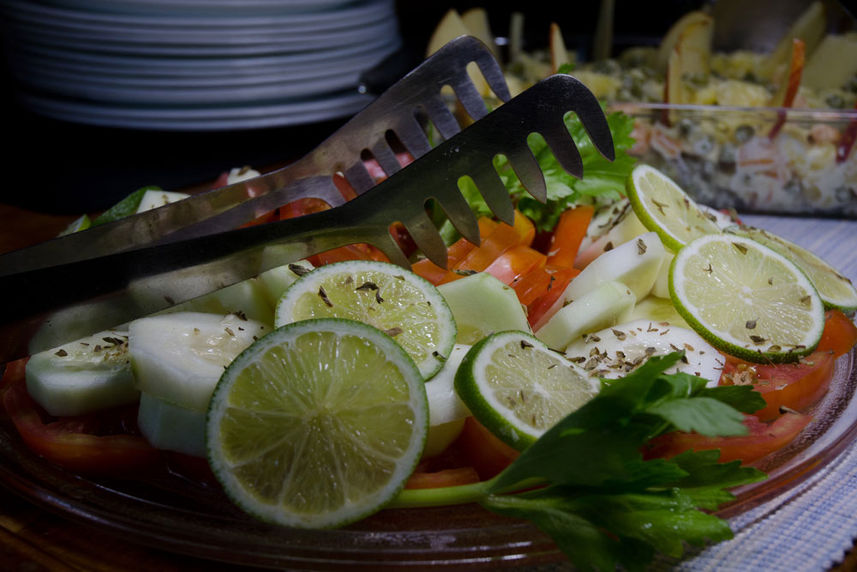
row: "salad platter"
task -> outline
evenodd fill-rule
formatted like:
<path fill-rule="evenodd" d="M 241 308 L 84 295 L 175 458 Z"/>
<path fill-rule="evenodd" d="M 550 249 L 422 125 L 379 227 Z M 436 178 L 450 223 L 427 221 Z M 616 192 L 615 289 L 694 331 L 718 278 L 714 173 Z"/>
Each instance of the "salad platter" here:
<path fill-rule="evenodd" d="M 0 484 L 38 506 L 72 521 L 85 523 L 143 546 L 215 562 L 283 569 L 328 569 L 349 566 L 377 569 L 405 565 L 417 568 L 460 567 L 495 569 L 500 566 L 535 566 L 549 562 L 561 566 L 566 560 L 550 538 L 529 522 L 501 517 L 474 504 L 426 508 L 394 508 L 383 510 L 364 520 L 337 530 L 308 530 L 278 527 L 257 521 L 239 510 L 212 480 L 191 478 L 179 459 L 173 472 L 171 465 L 135 480 L 87 477 L 50 464 L 29 449 L 6 418 L 0 426 Z M 752 513 L 754 524 L 790 502 L 801 502 L 790 494 L 822 469 L 834 470 L 842 453 L 852 445 L 857 434 L 857 358 L 854 350 L 838 359 L 827 395 L 809 411 L 815 422 L 788 446 L 756 464 L 769 475 L 766 480 L 737 488 L 735 500 L 721 508 L 717 514 L 731 521 Z M 853 223 L 769 217 L 750 222 L 789 228 L 784 234 L 806 244 L 812 236 L 822 237 L 827 245 L 843 244 L 827 259 L 852 277 L 856 266 L 848 245 L 853 236 Z"/>
<path fill-rule="evenodd" d="M 227 563 L 289 569 L 329 569 L 348 566 L 376 569 L 406 565 L 413 568 L 464 567 L 492 569 L 502 566 L 534 566 L 548 562 L 561 563 L 565 559 L 550 539 L 530 523 L 502 518 L 476 506 L 386 510 L 347 528 L 335 530 L 308 530 L 286 529 L 261 523 L 240 512 L 216 487 L 195 483 L 168 472 L 146 481 L 130 482 L 93 479 L 79 476 L 45 462 L 24 446 L 14 429 L 5 424 L 0 433 L 0 483 L 35 504 L 64 517 L 93 525 L 136 543 L 167 551 Z M 828 396 L 818 405 L 814 413 L 818 423 L 787 448 L 762 464 L 770 478 L 737 491 L 737 500 L 720 510 L 725 518 L 735 517 L 779 496 L 788 502 L 790 490 L 836 459 L 857 437 L 857 375 L 854 352 L 839 359 Z"/>
<path fill-rule="evenodd" d="M 547 187 L 537 194 L 512 175 L 517 160 L 493 162 L 509 209 L 497 209 L 480 184 L 457 183 L 474 223 L 468 233 L 451 212 L 435 221 L 445 249 L 426 249 L 418 228 L 403 226 L 392 253 L 367 243 L 313 252 L 266 284 L 267 271 L 241 283 L 264 291 L 265 304 L 252 306 L 212 295 L 128 323 L 127 331 L 108 331 L 8 363 L 0 392 L 6 416 L 0 419 L 0 484 L 38 506 L 161 551 L 215 562 L 282 569 L 497 567 L 584 564 L 600 568 L 637 565 L 658 555 L 694 564 L 683 548 L 727 541 L 799 501 L 820 474 L 836 471 L 857 436 L 857 354 L 854 223 L 802 219 L 756 219 L 698 204 L 663 172 L 631 157 L 634 118 L 614 111 L 599 119 L 614 148 L 605 153 L 584 112 L 562 118 L 591 177 L 577 180 L 549 141 L 529 147 Z M 99 409 L 50 376 L 57 369 L 61 379 L 79 357 L 102 353 L 104 341 L 121 362 L 134 393 Z M 190 197 L 142 188 L 105 214 L 119 218 Z M 250 227 L 294 217 L 329 222 L 330 208 L 296 200 L 249 222 Z M 394 189 L 398 169 L 414 161 L 413 174 L 432 162 L 403 153 L 381 154 L 377 185 Z M 504 453 L 504 465 L 486 476 L 476 450 Z M 338 190 L 349 199 L 339 213 L 365 202 L 353 188 Z M 216 356 L 196 362 L 196 343 L 208 348 L 217 339 Z M 75 234 L 92 223 L 85 214 L 62 234 Z M 109 393 L 85 394 L 114 401 L 123 387 L 113 384 Z M 86 438 L 88 458 L 66 438 Z M 106 443 L 122 443 L 122 457 L 111 456 Z M 433 418 L 443 408 L 457 410 L 451 420 Z M 87 377 L 101 366 L 85 366 L 71 375 Z M 579 82 L 560 72 L 546 82 Z M 183 327 L 191 342 L 168 339 Z M 514 99 L 493 114 L 495 119 L 516 106 Z M 440 383 L 450 384 L 447 397 L 436 397 Z M 807 241 L 826 228 L 823 245 Z M 110 419 L 126 405 L 117 429 Z"/>

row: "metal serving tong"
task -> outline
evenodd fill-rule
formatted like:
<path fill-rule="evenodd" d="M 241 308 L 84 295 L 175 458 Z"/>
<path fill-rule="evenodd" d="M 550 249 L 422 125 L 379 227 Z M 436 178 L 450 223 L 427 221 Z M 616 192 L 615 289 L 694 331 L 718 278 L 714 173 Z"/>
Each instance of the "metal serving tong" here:
<path fill-rule="evenodd" d="M 336 173 L 342 173 L 358 194 L 377 184 L 365 167 L 365 156 L 372 155 L 388 176 L 402 168 L 391 147 L 391 142 L 398 143 L 414 157 L 420 157 L 433 147 L 420 120 L 430 122 L 441 138 L 447 139 L 460 131 L 460 126 L 441 93 L 444 86 L 450 86 L 466 114 L 475 121 L 488 113 L 484 100 L 467 71 L 468 64 L 475 63 L 498 99 L 505 102 L 511 98 L 502 70 L 487 46 L 474 37 L 463 36 L 450 42 L 393 85 L 304 157 L 282 168 L 255 178 L 196 195 L 178 203 L 15 252 L 0 256 L 0 275 L 96 257 L 134 248 L 233 229 L 298 198 L 315 197 L 337 207 L 345 201 L 332 180 Z"/>
<path fill-rule="evenodd" d="M 248 213 L 265 212 L 307 194 L 295 194 L 286 187 L 253 197 L 167 235 L 155 235 L 151 245 L 47 266 L 38 266 L 19 271 L 6 265 L 5 257 L 0 258 L 0 294 L 8 305 L 0 322 L 0 362 L 50 348 L 173 306 L 257 275 L 264 271 L 332 248 L 355 243 L 369 243 L 380 249 L 393 262 L 408 268 L 409 262 L 389 230 L 394 223 L 401 222 L 420 251 L 435 263 L 445 267 L 446 248 L 425 207 L 435 200 L 458 231 L 469 240 L 479 244 L 478 222 L 457 186 L 461 177 L 470 176 L 497 218 L 512 224 L 515 208 L 491 161 L 498 155 L 506 155 L 520 181 L 534 197 L 544 201 L 547 193 L 543 175 L 526 142 L 529 134 L 541 133 L 563 168 L 582 178 L 582 160 L 562 118 L 569 112 L 576 112 L 596 148 L 611 161 L 614 157 L 612 137 L 599 102 L 580 81 L 564 74 L 544 80 L 423 154 L 404 170 L 391 164 L 388 178 L 376 184 L 357 185 L 358 197 L 328 210 L 288 220 L 224 231 L 224 223 L 233 226 Z M 360 181 L 362 165 L 345 170 L 349 182 Z M 383 150 L 374 156 L 387 171 Z M 184 200 L 162 208 L 180 208 Z"/>

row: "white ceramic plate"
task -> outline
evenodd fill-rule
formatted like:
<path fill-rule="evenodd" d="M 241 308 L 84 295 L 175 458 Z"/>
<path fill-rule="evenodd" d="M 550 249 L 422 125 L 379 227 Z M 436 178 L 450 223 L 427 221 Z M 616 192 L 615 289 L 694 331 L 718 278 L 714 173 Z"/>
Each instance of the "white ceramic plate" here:
<path fill-rule="evenodd" d="M 126 52 L 151 54 L 174 55 L 210 54 L 215 55 L 244 55 L 250 53 L 273 53 L 288 50 L 303 51 L 353 45 L 386 34 L 395 34 L 398 22 L 393 18 L 381 18 L 342 28 L 309 32 L 302 30 L 288 30 L 278 26 L 267 27 L 250 30 L 236 28 L 228 30 L 189 30 L 178 33 L 165 34 L 163 30 L 138 28 L 131 31 L 125 31 L 109 26 L 101 30 L 89 30 L 70 27 L 50 27 L 28 22 L 19 22 L 10 33 L 19 40 L 100 52 L 115 51 L 119 48 Z"/>
<path fill-rule="evenodd" d="M 286 101 L 277 103 L 248 105 L 177 107 L 173 106 L 151 107 L 111 106 L 80 101 L 61 100 L 24 93 L 20 96 L 28 107 L 41 114 L 58 119 L 93 125 L 148 130 L 177 131 L 213 131 L 266 128 L 298 125 L 351 116 L 370 103 L 373 98 L 355 91 L 309 100 Z"/>
<path fill-rule="evenodd" d="M 154 73 L 176 73 L 192 75 L 232 68 L 243 68 L 247 70 L 276 67 L 284 72 L 296 73 L 303 70 L 318 69 L 331 73 L 346 66 L 343 63 L 376 59 L 379 54 L 387 55 L 399 47 L 400 41 L 397 36 L 383 35 L 364 42 L 357 46 L 324 50 L 241 57 L 161 57 L 129 54 L 99 53 L 69 50 L 61 46 L 48 46 L 31 43 L 26 45 L 13 43 L 10 49 L 21 55 L 37 55 L 47 61 L 60 62 L 77 62 L 94 68 L 141 71 L 145 70 Z M 38 73 L 38 68 L 27 70 L 29 73 Z"/>
<path fill-rule="evenodd" d="M 271 27 L 292 28 L 306 33 L 359 25 L 370 21 L 393 16 L 395 12 L 393 0 L 376 0 L 353 3 L 332 10 L 295 12 L 272 11 L 267 13 L 260 13 L 249 10 L 233 14 L 211 14 L 202 10 L 187 13 L 154 9 L 138 14 L 127 14 L 92 11 L 85 6 L 79 9 L 62 8 L 20 0 L 4 0 L 2 8 L 14 21 L 26 21 L 44 25 L 87 28 L 108 26 L 120 29 L 127 28 L 149 27 L 161 30 L 165 35 L 173 28 L 184 31 L 192 30 L 231 29 L 251 29 L 255 27 Z"/>

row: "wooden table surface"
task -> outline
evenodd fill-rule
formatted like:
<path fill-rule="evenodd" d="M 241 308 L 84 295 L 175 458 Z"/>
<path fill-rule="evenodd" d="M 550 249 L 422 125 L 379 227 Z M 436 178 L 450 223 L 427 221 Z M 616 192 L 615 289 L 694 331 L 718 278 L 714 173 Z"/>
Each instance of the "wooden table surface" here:
<path fill-rule="evenodd" d="M 139 545 L 113 534 L 108 530 L 78 523 L 39 508 L 9 491 L 0 487 L 0 570 L 37 572 L 46 571 L 125 571 L 130 572 L 159 570 L 167 572 L 180 571 L 211 570 L 215 565 L 210 562 L 164 552 Z M 53 237 L 76 217 L 38 213 L 0 204 L 0 253 L 12 250 Z M 841 564 L 831 570 L 837 572 L 857 570 L 857 551 L 852 551 Z M 239 568 L 216 564 L 216 570 L 238 570 Z"/>

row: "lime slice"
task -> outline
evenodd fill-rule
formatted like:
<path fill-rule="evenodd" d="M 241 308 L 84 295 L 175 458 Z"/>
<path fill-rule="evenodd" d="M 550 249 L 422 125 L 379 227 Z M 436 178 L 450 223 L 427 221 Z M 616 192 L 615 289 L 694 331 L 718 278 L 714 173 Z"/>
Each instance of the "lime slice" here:
<path fill-rule="evenodd" d="M 581 368 L 547 346 L 532 335 L 517 330 L 492 334 L 473 346 L 464 359 L 456 374 L 455 388 L 462 400 L 478 421 L 509 445 L 519 450 L 526 448 L 557 422 L 583 405 L 599 392 L 600 382 L 589 377 Z"/>
<path fill-rule="evenodd" d="M 824 325 L 824 309 L 822 301 L 807 276 L 794 264 L 777 252 L 751 239 L 725 233 L 704 236 L 693 241 L 679 251 L 674 258 L 670 270 L 670 294 L 676 309 L 693 329 L 718 349 L 747 360 L 781 362 L 794 361 L 811 352 L 819 342 Z"/>
<path fill-rule="evenodd" d="M 428 416 L 425 382 L 411 359 L 393 339 L 371 326 L 349 320 L 321 319 L 298 322 L 278 329 L 254 342 L 225 370 L 215 390 L 208 413 L 206 431 L 208 457 L 212 470 L 230 498 L 246 512 L 269 523 L 306 528 L 330 528 L 353 522 L 380 509 L 398 493 L 418 462 L 426 439 Z"/>
<path fill-rule="evenodd" d="M 714 217 L 701 208 L 671 179 L 657 169 L 645 164 L 638 164 L 632 171 L 627 182 L 626 189 L 634 212 L 646 228 L 657 233 L 666 247 L 674 252 L 695 238 L 709 234 L 721 233 L 720 228 Z"/>
<path fill-rule="evenodd" d="M 847 313 L 857 310 L 857 291 L 849 279 L 843 276 L 835 269 L 822 259 L 804 248 L 766 230 L 745 226 L 733 225 L 728 227 L 725 231 L 753 239 L 775 250 L 790 260 L 806 273 L 813 284 L 826 307 L 839 309 Z"/>
<path fill-rule="evenodd" d="M 374 326 L 393 337 L 413 359 L 426 380 L 439 371 L 456 341 L 456 325 L 449 307 L 436 287 L 421 277 L 397 265 L 374 261 L 345 261 L 320 267 L 302 276 L 284 292 L 277 305 L 275 319 L 276 326 L 307 319 L 332 317 L 355 320 Z"/>

